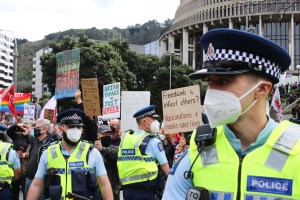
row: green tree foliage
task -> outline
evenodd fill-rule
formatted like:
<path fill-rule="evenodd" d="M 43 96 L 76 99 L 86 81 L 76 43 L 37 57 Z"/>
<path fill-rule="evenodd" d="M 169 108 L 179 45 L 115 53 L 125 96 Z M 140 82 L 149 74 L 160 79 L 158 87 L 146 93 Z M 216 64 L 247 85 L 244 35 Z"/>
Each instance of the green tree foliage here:
<path fill-rule="evenodd" d="M 97 78 L 99 86 L 99 93 L 102 94 L 103 92 L 103 85 L 109 84 L 115 82 L 122 82 L 121 86 L 122 90 L 127 90 L 135 78 L 134 74 L 128 70 L 126 63 L 121 59 L 121 57 L 115 49 L 115 48 L 107 43 L 99 43 L 88 39 L 86 35 L 82 34 L 78 34 L 79 40 L 70 37 L 66 37 L 60 42 L 54 42 L 49 45 L 53 50 L 52 52 L 45 55 L 41 57 L 41 61 L 43 76 L 43 82 L 48 84 L 49 89 L 53 96 L 55 92 L 56 68 L 56 62 L 55 57 L 56 53 L 57 53 L 75 48 L 80 48 L 80 70 L 79 74 L 80 78 Z"/>

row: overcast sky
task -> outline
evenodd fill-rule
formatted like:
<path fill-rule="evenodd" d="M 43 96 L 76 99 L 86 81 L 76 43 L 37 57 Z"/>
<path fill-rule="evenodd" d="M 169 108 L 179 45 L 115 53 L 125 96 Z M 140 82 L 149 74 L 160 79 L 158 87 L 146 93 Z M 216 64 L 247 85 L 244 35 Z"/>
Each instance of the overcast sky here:
<path fill-rule="evenodd" d="M 67 30 L 73 28 L 90 28 L 95 27 L 99 29 L 116 27 L 125 28 L 130 25 L 143 24 L 154 19 L 161 23 L 168 18 L 173 19 L 175 15 L 176 10 L 180 3 L 180 0 L 0 0 L 0 30 L 8 30 L 14 33 L 17 38 L 25 38 L 30 41 L 34 41 L 43 39 L 45 35 L 56 32 Z"/>

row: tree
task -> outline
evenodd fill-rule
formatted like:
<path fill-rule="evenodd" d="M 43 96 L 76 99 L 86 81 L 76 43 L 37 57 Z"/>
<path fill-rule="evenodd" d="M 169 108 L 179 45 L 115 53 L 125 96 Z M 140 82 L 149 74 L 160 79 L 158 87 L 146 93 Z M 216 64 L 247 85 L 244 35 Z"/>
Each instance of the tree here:
<path fill-rule="evenodd" d="M 80 78 L 98 78 L 99 93 L 102 94 L 103 90 L 103 85 L 109 84 L 115 82 L 121 82 L 121 89 L 126 91 L 130 84 L 134 81 L 135 77 L 133 73 L 128 70 L 126 63 L 123 62 L 120 55 L 118 53 L 113 47 L 107 43 L 100 43 L 90 40 L 89 40 L 87 36 L 83 34 L 79 34 L 79 39 L 75 40 L 74 38 L 66 37 L 60 42 L 54 42 L 49 45 L 53 50 L 51 53 L 46 54 L 42 56 L 41 61 L 43 76 L 43 82 L 47 84 L 52 95 L 54 95 L 55 91 L 56 69 L 56 62 L 55 57 L 56 53 L 57 53 L 75 48 L 80 48 L 80 67 L 79 74 Z"/>

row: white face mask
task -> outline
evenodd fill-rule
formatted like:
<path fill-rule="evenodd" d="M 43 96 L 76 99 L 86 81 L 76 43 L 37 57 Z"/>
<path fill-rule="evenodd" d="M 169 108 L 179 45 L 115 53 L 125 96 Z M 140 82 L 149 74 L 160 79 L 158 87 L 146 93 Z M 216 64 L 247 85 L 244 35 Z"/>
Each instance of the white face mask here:
<path fill-rule="evenodd" d="M 166 138 L 165 135 L 161 134 L 158 134 L 158 136 L 160 140 L 164 140 Z"/>
<path fill-rule="evenodd" d="M 82 130 L 77 128 L 71 128 L 67 130 L 66 135 L 67 133 L 67 137 L 70 141 L 74 142 L 78 142 L 79 141 L 81 136 Z"/>
<path fill-rule="evenodd" d="M 244 111 L 242 113 L 242 109 L 240 101 L 242 99 L 245 97 L 255 89 L 263 82 L 261 81 L 253 87 L 247 92 L 239 98 L 234 94 L 233 93 L 219 90 L 211 89 L 207 89 L 207 90 L 204 102 L 204 108 L 208 118 L 209 123 L 211 128 L 214 128 L 218 126 L 227 124 L 231 124 L 237 121 L 237 120 L 240 116 L 248 111 L 257 101 L 257 99 Z"/>
<path fill-rule="evenodd" d="M 150 126 L 151 132 L 153 133 L 157 133 L 158 132 L 160 127 L 160 123 L 156 120 L 152 122 Z"/>

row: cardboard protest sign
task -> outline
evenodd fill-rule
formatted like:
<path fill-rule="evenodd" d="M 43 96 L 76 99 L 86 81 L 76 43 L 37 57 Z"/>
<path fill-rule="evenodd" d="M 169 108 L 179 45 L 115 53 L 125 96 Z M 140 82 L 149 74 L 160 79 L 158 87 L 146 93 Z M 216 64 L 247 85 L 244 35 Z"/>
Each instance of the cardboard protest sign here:
<path fill-rule="evenodd" d="M 60 99 L 70 97 L 74 97 L 75 91 L 78 89 L 79 85 L 79 76 L 80 54 L 80 50 L 78 47 L 77 49 L 73 49 L 68 51 L 61 52 L 56 54 L 56 66 L 57 64 L 56 72 L 55 99 Z"/>
<path fill-rule="evenodd" d="M 102 110 L 103 118 L 108 119 L 116 118 L 120 118 L 120 82 L 119 82 L 103 86 L 103 108 Z"/>
<path fill-rule="evenodd" d="M 100 115 L 100 102 L 98 86 L 98 82 L 97 78 L 90 78 L 86 79 L 81 79 L 82 91 L 83 96 L 83 100 L 84 112 L 85 112 L 87 116 L 96 116 Z"/>
<path fill-rule="evenodd" d="M 54 116 L 54 110 L 49 109 L 45 109 L 44 112 L 44 119 L 47 119 L 51 121 L 52 123 Z"/>
<path fill-rule="evenodd" d="M 202 123 L 201 114 L 200 89 L 199 85 L 192 86 L 180 88 L 164 91 L 162 91 L 162 100 L 163 114 L 165 133 L 169 134 L 176 132 L 185 132 L 192 131 L 196 128 Z"/>
<path fill-rule="evenodd" d="M 122 131 L 126 131 L 130 129 L 136 130 L 137 129 L 137 125 L 136 120 L 133 116 L 135 112 L 142 108 L 150 105 L 150 92 L 148 91 L 122 91 L 122 95 L 121 99 L 122 103 L 121 102 L 122 107 L 121 108 L 121 129 Z"/>

